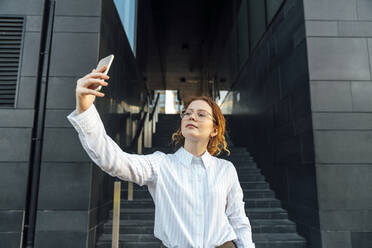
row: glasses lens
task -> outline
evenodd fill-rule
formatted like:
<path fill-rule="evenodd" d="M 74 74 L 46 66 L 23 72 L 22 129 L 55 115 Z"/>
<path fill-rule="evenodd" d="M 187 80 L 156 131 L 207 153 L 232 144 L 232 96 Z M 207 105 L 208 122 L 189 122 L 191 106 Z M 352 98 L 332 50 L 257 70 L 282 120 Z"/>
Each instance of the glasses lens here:
<path fill-rule="evenodd" d="M 198 111 L 196 115 L 196 119 L 202 121 L 204 121 L 210 118 L 210 119 L 214 121 L 214 119 L 212 115 L 205 111 Z M 181 118 L 187 118 L 191 117 L 194 113 L 193 111 L 189 110 L 183 110 L 180 114 Z"/>

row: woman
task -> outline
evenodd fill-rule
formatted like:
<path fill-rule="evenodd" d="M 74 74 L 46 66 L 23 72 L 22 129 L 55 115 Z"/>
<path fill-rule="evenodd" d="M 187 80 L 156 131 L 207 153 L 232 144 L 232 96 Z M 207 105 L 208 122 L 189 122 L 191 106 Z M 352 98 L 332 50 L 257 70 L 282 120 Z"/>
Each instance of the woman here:
<path fill-rule="evenodd" d="M 173 141 L 183 145 L 173 154 L 167 154 L 158 151 L 147 155 L 130 154 L 125 152 L 106 134 L 103 124 L 93 103 L 96 96 L 104 97 L 103 93 L 93 90 L 99 85 L 108 86 L 104 80 L 110 78 L 102 73 L 106 69 L 104 67 L 97 71 L 93 71 L 77 81 L 76 92 L 76 109 L 67 117 L 78 133 L 82 145 L 92 160 L 103 170 L 109 174 L 124 180 L 133 182 L 141 186 L 146 184 L 155 204 L 154 236 L 162 241 L 162 247 L 240 247 L 255 248 L 252 238 L 251 227 L 244 209 L 243 194 L 235 168 L 231 162 L 212 156 L 220 153 L 222 149 L 228 151 L 224 136 L 225 128 L 225 119 L 218 105 L 208 97 L 194 97 L 185 104 L 185 109 L 182 113 L 181 127 L 172 136 Z"/>

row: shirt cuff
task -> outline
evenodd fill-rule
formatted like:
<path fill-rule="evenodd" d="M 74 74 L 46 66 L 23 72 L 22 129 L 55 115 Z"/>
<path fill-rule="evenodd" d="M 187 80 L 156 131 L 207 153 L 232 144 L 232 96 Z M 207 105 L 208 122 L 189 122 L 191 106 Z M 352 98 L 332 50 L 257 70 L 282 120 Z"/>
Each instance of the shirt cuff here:
<path fill-rule="evenodd" d="M 67 118 L 69 121 L 73 126 L 79 133 L 89 133 L 93 132 L 94 128 L 96 128 L 99 123 L 100 118 L 97 110 L 94 104 L 93 104 L 86 110 L 78 114 L 76 110 L 76 109 L 67 116 Z"/>

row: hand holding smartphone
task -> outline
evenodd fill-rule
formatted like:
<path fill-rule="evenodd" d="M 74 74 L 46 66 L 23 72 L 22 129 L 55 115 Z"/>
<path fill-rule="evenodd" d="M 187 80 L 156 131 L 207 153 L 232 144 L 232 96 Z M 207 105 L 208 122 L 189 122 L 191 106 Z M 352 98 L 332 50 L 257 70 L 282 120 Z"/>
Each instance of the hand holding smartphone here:
<path fill-rule="evenodd" d="M 107 67 L 105 71 L 103 72 L 106 76 L 107 75 L 114 58 L 114 55 L 112 54 L 108 56 L 101 59 L 98 64 L 96 68 L 97 70 L 101 68 L 106 65 Z M 100 84 L 95 90 L 98 91 L 100 91 L 102 87 Z"/>
<path fill-rule="evenodd" d="M 105 94 L 99 91 L 103 86 L 107 86 L 109 84 L 105 80 L 109 79 L 108 72 L 114 57 L 114 55 L 109 55 L 98 62 L 97 68 L 83 77 L 77 80 L 76 91 L 75 89 L 76 95 L 76 109 L 77 113 L 83 112 L 89 108 L 93 103 L 96 97 L 104 97 Z M 98 83 L 98 87 L 96 86 Z"/>

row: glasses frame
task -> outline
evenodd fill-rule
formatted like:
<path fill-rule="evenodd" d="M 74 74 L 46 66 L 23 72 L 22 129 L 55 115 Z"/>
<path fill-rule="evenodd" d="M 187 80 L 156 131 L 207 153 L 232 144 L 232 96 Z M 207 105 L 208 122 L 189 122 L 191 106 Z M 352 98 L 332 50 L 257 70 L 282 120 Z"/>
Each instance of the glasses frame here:
<path fill-rule="evenodd" d="M 203 114 L 204 112 L 208 114 L 211 118 L 208 119 L 210 119 L 214 122 L 216 122 L 216 121 L 212 114 L 205 110 L 203 110 Z M 183 109 L 180 113 L 181 120 L 182 119 L 184 119 L 184 114 L 187 110 L 186 108 L 184 111 Z M 196 119 L 197 121 L 201 121 L 197 115 L 196 114 Z M 192 114 L 198 113 L 196 112 L 195 112 L 191 110 L 189 110 L 193 113 Z"/>

